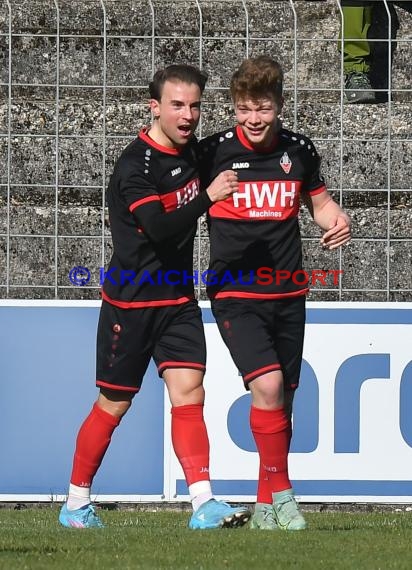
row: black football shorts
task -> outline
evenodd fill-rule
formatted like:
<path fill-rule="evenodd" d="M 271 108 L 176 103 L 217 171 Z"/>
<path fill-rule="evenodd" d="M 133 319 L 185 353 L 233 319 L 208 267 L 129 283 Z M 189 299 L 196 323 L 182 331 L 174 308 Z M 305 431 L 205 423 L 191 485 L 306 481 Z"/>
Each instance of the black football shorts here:
<path fill-rule="evenodd" d="M 195 301 L 173 306 L 130 309 L 121 309 L 103 300 L 101 307 L 97 335 L 96 386 L 105 388 L 123 391 L 138 392 L 142 384 L 143 378 L 152 356 L 158 369 L 159 377 L 167 368 L 189 368 L 205 371 L 206 348 L 203 324 L 200 309 Z"/>
<path fill-rule="evenodd" d="M 217 323 L 221 335 L 230 352 L 233 360 L 243 378 L 246 390 L 249 383 L 259 376 L 274 370 L 282 370 L 285 390 L 292 390 L 298 387 L 302 359 L 305 322 L 305 295 L 296 297 L 273 300 L 263 300 L 232 298 L 221 299 L 212 301 L 212 311 Z"/>

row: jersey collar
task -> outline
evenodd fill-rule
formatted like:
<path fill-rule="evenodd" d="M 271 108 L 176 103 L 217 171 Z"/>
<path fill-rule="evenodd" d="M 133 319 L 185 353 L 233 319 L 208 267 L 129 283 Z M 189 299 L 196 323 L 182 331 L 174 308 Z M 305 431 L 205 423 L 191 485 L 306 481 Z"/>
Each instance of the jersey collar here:
<path fill-rule="evenodd" d="M 179 155 L 182 151 L 179 149 L 172 148 L 161 145 L 155 141 L 148 135 L 149 127 L 143 127 L 139 133 L 138 137 L 148 144 L 150 146 L 164 153 L 172 155 Z"/>

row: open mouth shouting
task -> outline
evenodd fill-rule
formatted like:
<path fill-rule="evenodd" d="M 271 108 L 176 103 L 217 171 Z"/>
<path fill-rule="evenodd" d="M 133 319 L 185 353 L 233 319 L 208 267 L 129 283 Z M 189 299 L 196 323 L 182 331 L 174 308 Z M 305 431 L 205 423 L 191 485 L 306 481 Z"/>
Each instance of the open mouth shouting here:
<path fill-rule="evenodd" d="M 189 124 L 185 124 L 183 125 L 179 125 L 177 128 L 179 133 L 182 137 L 187 138 L 191 137 L 193 133 L 193 126 Z"/>

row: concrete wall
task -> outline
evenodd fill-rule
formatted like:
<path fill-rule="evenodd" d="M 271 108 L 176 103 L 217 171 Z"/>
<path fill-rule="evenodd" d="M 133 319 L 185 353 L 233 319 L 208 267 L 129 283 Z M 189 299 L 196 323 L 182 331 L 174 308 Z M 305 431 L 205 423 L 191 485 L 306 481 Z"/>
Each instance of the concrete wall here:
<path fill-rule="evenodd" d="M 397 7 L 395 14 L 399 19 L 392 71 L 392 101 L 373 105 L 343 106 L 341 97 L 342 79 L 338 42 L 340 15 L 337 1 L 294 1 L 295 18 L 290 1 L 248 0 L 153 1 L 145 0 L 45 0 L 0 2 L 0 296 L 4 298 L 98 298 L 99 267 L 111 257 L 110 232 L 103 207 L 105 190 L 117 154 L 150 118 L 147 108 L 147 84 L 155 68 L 177 61 L 189 61 L 202 66 L 209 74 L 200 137 L 232 124 L 233 115 L 227 91 L 230 75 L 246 55 L 269 53 L 282 63 L 286 72 L 284 126 L 303 132 L 312 138 L 323 157 L 323 170 L 330 190 L 352 215 L 355 240 L 340 253 L 323 251 L 318 245 L 319 232 L 303 210 L 302 229 L 307 269 L 344 269 L 341 287 L 312 290 L 310 300 L 412 300 L 412 193 L 410 186 L 412 171 L 412 94 L 410 80 L 412 73 L 412 15 Z M 207 267 L 208 249 L 207 230 L 201 221 L 196 244 L 195 266 L 202 271 Z M 92 272 L 91 287 L 73 287 L 66 276 L 73 265 L 87 266 Z M 374 68 L 381 87 L 386 85 L 385 63 L 383 55 Z M 378 22 L 374 28 L 384 34 L 384 26 Z"/>

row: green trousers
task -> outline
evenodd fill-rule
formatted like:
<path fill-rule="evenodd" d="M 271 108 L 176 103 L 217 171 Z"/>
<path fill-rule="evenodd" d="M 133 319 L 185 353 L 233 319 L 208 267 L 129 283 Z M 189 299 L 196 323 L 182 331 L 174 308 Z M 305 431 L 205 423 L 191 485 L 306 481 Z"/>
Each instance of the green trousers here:
<path fill-rule="evenodd" d="M 344 43 L 343 45 L 344 55 L 344 73 L 347 74 L 353 72 L 361 72 L 368 73 L 370 68 L 370 45 L 367 38 L 372 19 L 372 6 L 359 7 L 347 6 L 343 6 L 343 32 L 341 29 L 340 40 L 343 34 Z M 341 41 L 339 41 L 339 51 L 342 46 Z"/>

